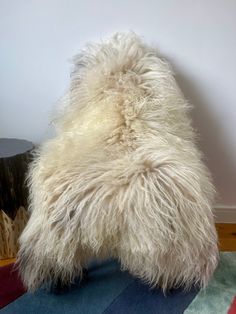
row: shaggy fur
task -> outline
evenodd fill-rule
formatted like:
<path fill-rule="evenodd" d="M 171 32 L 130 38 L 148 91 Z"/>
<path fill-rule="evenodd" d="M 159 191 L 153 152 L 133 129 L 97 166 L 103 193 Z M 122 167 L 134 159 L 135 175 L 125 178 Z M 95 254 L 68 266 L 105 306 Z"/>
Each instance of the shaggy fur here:
<path fill-rule="evenodd" d="M 32 291 L 47 282 L 60 280 L 65 283 L 72 282 L 93 257 L 100 258 L 113 257 L 118 258 L 123 268 L 153 286 L 158 286 L 165 290 L 171 287 L 183 286 L 187 288 L 194 284 L 206 285 L 216 266 L 218 257 L 217 239 L 211 207 L 214 196 L 214 190 L 207 170 L 201 160 L 201 156 L 194 142 L 194 134 L 188 114 L 189 106 L 176 83 L 169 65 L 157 56 L 156 51 L 146 45 L 133 33 L 114 35 L 110 41 L 97 45 L 91 45 L 79 55 L 74 58 L 74 69 L 72 73 L 70 90 L 65 98 L 62 111 L 57 120 L 57 136 L 43 144 L 37 153 L 30 169 L 29 176 L 31 217 L 20 239 L 20 247 L 18 262 L 25 285 Z"/>

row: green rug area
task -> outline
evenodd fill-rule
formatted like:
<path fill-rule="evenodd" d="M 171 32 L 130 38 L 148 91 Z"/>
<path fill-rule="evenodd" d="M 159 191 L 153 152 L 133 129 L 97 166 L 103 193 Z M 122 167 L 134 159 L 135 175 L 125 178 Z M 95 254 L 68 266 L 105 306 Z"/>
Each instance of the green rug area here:
<path fill-rule="evenodd" d="M 217 269 L 212 279 L 206 289 L 200 291 L 193 301 L 185 311 L 184 314 L 226 314 L 234 297 L 236 296 L 236 253 L 225 253 L 220 253 L 220 261 Z"/>

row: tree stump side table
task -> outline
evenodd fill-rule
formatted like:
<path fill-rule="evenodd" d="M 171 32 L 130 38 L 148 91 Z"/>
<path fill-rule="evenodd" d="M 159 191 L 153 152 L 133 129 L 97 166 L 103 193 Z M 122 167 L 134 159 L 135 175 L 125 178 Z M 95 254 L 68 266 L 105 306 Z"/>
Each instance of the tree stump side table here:
<path fill-rule="evenodd" d="M 33 148 L 33 144 L 29 141 L 9 138 L 0 138 L 0 259 L 6 259 L 15 257 L 18 250 L 18 239 L 28 220 L 27 204 L 28 194 L 27 187 L 25 181 L 28 165 L 31 158 L 31 152 Z"/>

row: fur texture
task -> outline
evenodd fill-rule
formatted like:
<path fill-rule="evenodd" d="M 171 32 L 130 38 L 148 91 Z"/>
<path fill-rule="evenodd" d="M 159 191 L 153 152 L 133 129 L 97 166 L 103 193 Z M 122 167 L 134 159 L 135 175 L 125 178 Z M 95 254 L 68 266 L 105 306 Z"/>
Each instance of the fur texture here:
<path fill-rule="evenodd" d="M 218 257 L 217 239 L 211 207 L 214 196 L 214 190 L 208 171 L 201 160 L 201 155 L 195 144 L 194 134 L 188 114 L 189 106 L 178 87 L 168 64 L 157 56 L 156 51 L 143 43 L 134 33 L 114 35 L 110 41 L 101 44 L 88 46 L 86 50 L 74 58 L 74 69 L 72 73 L 70 89 L 64 100 L 63 108 L 57 120 L 57 136 L 43 144 L 37 152 L 29 173 L 30 198 L 31 217 L 20 239 L 20 248 L 18 259 L 20 270 L 25 284 L 29 290 L 34 290 L 47 282 L 61 280 L 65 283 L 71 282 L 94 257 L 99 258 L 114 257 L 119 259 L 123 268 L 153 286 L 158 286 L 165 290 L 171 287 L 183 286 L 187 288 L 194 284 L 206 285 L 216 266 Z"/>

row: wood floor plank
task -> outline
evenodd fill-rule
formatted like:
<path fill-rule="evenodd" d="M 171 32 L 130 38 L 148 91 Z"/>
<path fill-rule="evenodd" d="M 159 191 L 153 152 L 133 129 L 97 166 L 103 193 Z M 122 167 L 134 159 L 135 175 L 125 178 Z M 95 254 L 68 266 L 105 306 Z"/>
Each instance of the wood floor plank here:
<path fill-rule="evenodd" d="M 0 266 L 4 266 L 10 264 L 10 263 L 14 263 L 15 262 L 15 258 L 11 258 L 13 259 L 8 259 L 0 260 Z"/>
<path fill-rule="evenodd" d="M 219 239 L 219 247 L 221 251 L 236 251 L 236 224 L 229 224 L 224 223 L 220 224 L 216 224 L 216 228 L 218 233 Z"/>

